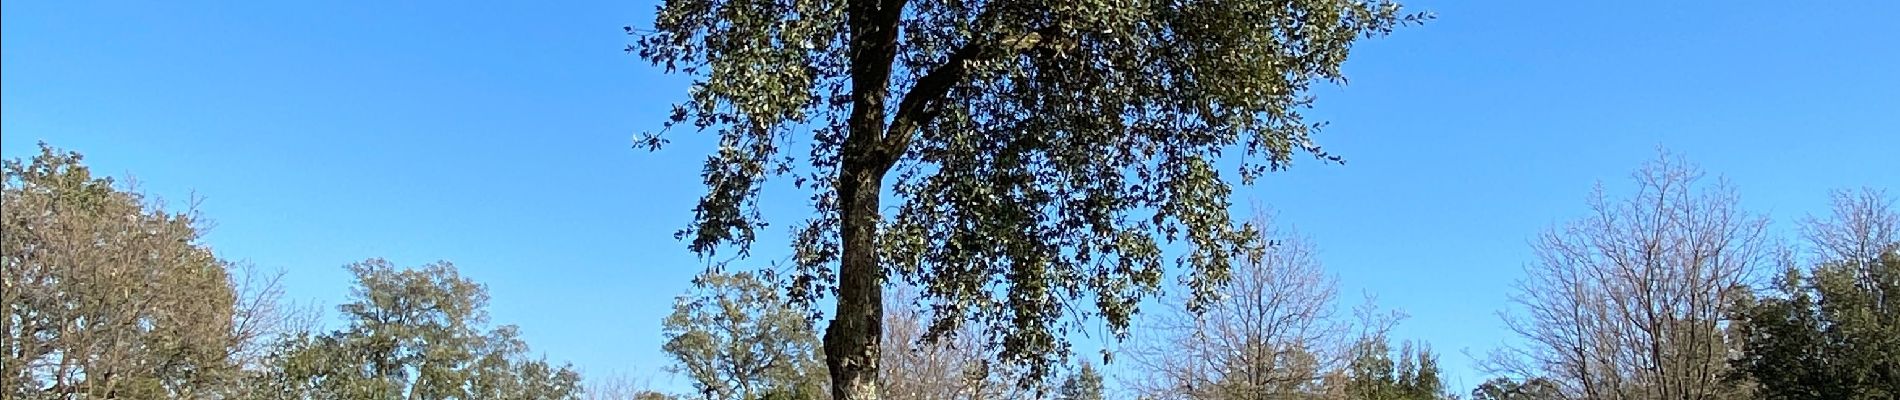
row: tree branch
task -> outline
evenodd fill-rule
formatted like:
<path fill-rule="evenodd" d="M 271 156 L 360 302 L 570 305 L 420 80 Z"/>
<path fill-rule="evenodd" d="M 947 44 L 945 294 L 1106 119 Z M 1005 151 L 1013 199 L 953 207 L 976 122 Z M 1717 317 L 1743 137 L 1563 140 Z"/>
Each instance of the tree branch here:
<path fill-rule="evenodd" d="M 953 51 L 945 63 L 933 69 L 918 80 L 911 90 L 904 95 L 880 146 L 878 160 L 886 165 L 896 162 L 907 149 L 909 143 L 921 128 L 935 118 L 940 110 L 938 106 L 951 88 L 966 78 L 972 63 L 1003 57 L 1015 55 L 1043 44 L 1058 33 L 1054 25 L 989 43 L 969 42 Z"/>

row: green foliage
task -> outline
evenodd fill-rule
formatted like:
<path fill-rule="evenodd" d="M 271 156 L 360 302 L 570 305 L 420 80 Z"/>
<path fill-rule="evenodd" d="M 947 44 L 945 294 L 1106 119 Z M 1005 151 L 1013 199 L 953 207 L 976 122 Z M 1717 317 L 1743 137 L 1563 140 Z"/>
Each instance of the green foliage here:
<path fill-rule="evenodd" d="M 1493 378 L 1475 388 L 1471 394 L 1471 400 L 1561 400 L 1566 398 L 1560 394 L 1557 384 L 1547 379 L 1537 378 L 1528 379 L 1522 382 L 1507 378 Z"/>
<path fill-rule="evenodd" d="M 1763 299 L 1739 306 L 1742 322 L 1737 329 L 1746 336 L 1745 351 L 1735 363 L 1739 378 L 1752 380 L 1760 386 L 1762 397 L 1784 399 L 1848 399 L 1843 391 L 1850 386 L 1845 380 L 1846 376 L 1833 373 L 1827 361 L 1842 355 L 1831 354 L 1825 336 L 1815 302 L 1809 290 L 1803 287 L 1803 276 L 1799 270 L 1790 268 L 1777 280 L 1775 289 L 1784 297 Z"/>
<path fill-rule="evenodd" d="M 1739 307 L 1739 331 L 1745 338 L 1744 354 L 1735 362 L 1742 378 L 1754 380 L 1763 399 L 1890 399 L 1900 395 L 1900 216 L 1896 216 L 1892 199 L 1873 191 L 1837 194 L 1834 219 L 1810 222 L 1806 230 L 1823 261 L 1806 272 L 1790 266 L 1777 281 L 1771 296 L 1755 301 L 1746 301 Z"/>
<path fill-rule="evenodd" d="M 803 400 L 823 398 L 825 376 L 817 351 L 817 339 L 803 313 L 790 307 L 771 282 L 746 272 L 729 274 L 707 273 L 695 279 L 701 291 L 698 296 L 682 296 L 677 300 L 674 312 L 663 321 L 663 332 L 667 340 L 662 349 L 675 360 L 674 372 L 684 374 L 705 399 L 728 400 Z"/>
<path fill-rule="evenodd" d="M 1103 378 L 1092 364 L 1084 361 L 1077 370 L 1066 377 L 1058 387 L 1056 400 L 1104 400 L 1104 387 Z"/>
<path fill-rule="evenodd" d="M 922 288 L 937 310 L 931 332 L 940 336 L 967 322 L 985 325 L 1004 361 L 1029 366 L 1032 380 L 1069 355 L 1061 321 L 1092 314 L 1122 338 L 1139 303 L 1158 291 L 1164 263 L 1183 266 L 1197 306 L 1225 283 L 1232 260 L 1256 250 L 1252 229 L 1228 215 L 1232 187 L 1216 166 L 1239 154 L 1238 177 L 1245 184 L 1266 171 L 1286 168 L 1300 152 L 1336 161 L 1311 140 L 1318 126 L 1302 117 L 1313 82 L 1344 81 L 1340 67 L 1355 42 L 1425 18 L 1388 1 L 1213 1 L 671 0 L 659 7 L 653 30 L 626 28 L 640 39 L 627 50 L 696 80 L 665 126 L 711 131 L 719 140 L 702 173 L 708 190 L 698 203 L 693 224 L 678 234 L 707 258 L 726 246 L 746 256 L 765 222 L 756 205 L 764 180 L 788 175 L 810 191 L 815 214 L 793 229 L 797 273 L 792 282 L 792 300 L 808 301 L 836 292 L 842 298 L 826 343 L 840 378 L 860 383 L 876 355 L 876 308 L 884 279 L 901 279 Z M 893 174 L 894 213 L 880 206 L 886 176 Z M 1189 252 L 1164 257 L 1162 245 L 1180 241 Z M 667 139 L 648 134 L 641 144 L 656 149 Z M 810 151 L 786 149 L 803 141 Z"/>
<path fill-rule="evenodd" d="M 1360 400 L 1438 400 L 1447 398 L 1437 365 L 1437 358 L 1427 349 L 1414 350 L 1410 344 L 1403 346 L 1395 358 L 1384 340 L 1367 340 L 1360 343 L 1353 351 L 1355 357 L 1347 364 L 1344 391 L 1349 398 Z"/>
<path fill-rule="evenodd" d="M 634 394 L 630 400 L 684 400 L 682 397 L 675 395 L 652 391 L 641 391 L 641 392 Z"/>
<path fill-rule="evenodd" d="M 463 277 L 448 262 L 438 262 L 419 269 L 399 269 L 383 259 L 374 259 L 347 266 L 357 279 L 351 302 L 338 307 L 348 322 L 346 329 L 322 334 L 306 334 L 286 340 L 279 347 L 259 385 L 271 388 L 269 398 L 292 399 L 483 399 L 535 400 L 578 399 L 580 375 L 565 366 L 555 367 L 542 360 L 527 358 L 527 346 L 511 324 L 486 330 L 488 294 L 483 286 Z"/>
<path fill-rule="evenodd" d="M 199 242 L 199 218 L 192 212 L 171 213 L 132 186 L 92 175 L 79 153 L 59 151 L 41 142 L 38 154 L 29 161 L 7 160 L 4 164 L 4 190 L 0 192 L 0 221 L 4 226 L 0 249 L 4 263 L 4 287 L 0 287 L 0 335 L 0 395 L 9 398 L 117 398 L 150 399 L 208 396 L 224 393 L 239 376 L 232 350 L 244 344 L 234 323 L 240 315 L 238 299 L 225 263 Z"/>

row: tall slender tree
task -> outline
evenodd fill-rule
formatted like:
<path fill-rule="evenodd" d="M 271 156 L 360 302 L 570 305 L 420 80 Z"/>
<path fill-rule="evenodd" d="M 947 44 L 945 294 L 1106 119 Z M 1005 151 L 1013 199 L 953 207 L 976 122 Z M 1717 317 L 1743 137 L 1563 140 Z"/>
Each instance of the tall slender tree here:
<path fill-rule="evenodd" d="M 1393 352 L 1390 344 L 1382 336 L 1363 339 L 1353 350 L 1353 356 L 1341 373 L 1334 375 L 1331 384 L 1334 398 L 1357 400 L 1441 400 L 1447 398 L 1437 366 L 1437 358 L 1428 348 L 1415 345 L 1409 342 L 1402 344 L 1397 352 Z"/>
<path fill-rule="evenodd" d="M 786 174 L 812 192 L 813 217 L 794 227 L 794 300 L 837 295 L 822 342 L 836 400 L 876 399 L 883 287 L 889 278 L 918 284 L 937 307 L 932 333 L 952 332 L 965 321 L 987 325 L 1003 361 L 1028 367 L 1027 377 L 1039 379 L 1070 354 L 1059 325 L 1065 316 L 1093 313 L 1120 335 L 1143 298 L 1156 291 L 1162 277 L 1163 243 L 1182 241 L 1190 251 L 1175 257 L 1199 300 L 1224 283 L 1230 261 L 1254 248 L 1253 233 L 1227 214 L 1232 187 L 1216 167 L 1226 155 L 1244 155 L 1236 169 L 1243 183 L 1268 170 L 1284 168 L 1301 152 L 1335 160 L 1311 140 L 1317 125 L 1301 117 L 1314 81 L 1343 81 L 1340 66 L 1357 40 L 1421 18 L 1388 1 L 1223 1 L 669 0 L 659 7 L 652 29 L 627 28 L 639 41 L 627 49 L 668 70 L 684 72 L 696 80 L 666 126 L 710 130 L 719 138 L 702 174 L 707 188 L 681 237 L 700 255 L 710 257 L 724 247 L 746 256 L 764 222 L 756 204 L 765 179 Z M 657 149 L 666 138 L 647 134 L 641 144 Z M 810 152 L 785 149 L 804 138 Z"/>
<path fill-rule="evenodd" d="M 1091 363 L 1083 361 L 1076 370 L 1065 377 L 1061 384 L 1057 386 L 1056 400 L 1105 400 L 1105 388 L 1103 377 Z"/>

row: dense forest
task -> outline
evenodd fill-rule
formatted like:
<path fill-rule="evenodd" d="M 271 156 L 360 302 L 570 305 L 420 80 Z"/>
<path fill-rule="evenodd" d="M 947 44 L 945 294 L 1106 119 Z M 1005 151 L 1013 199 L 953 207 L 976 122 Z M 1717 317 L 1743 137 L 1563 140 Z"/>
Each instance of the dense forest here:
<path fill-rule="evenodd" d="M 687 293 L 629 294 L 672 304 L 655 347 L 669 359 L 660 367 L 686 383 L 669 389 L 623 376 L 593 376 L 531 348 L 520 326 L 490 319 L 490 287 L 462 274 L 451 260 L 407 266 L 376 257 L 338 266 L 353 277 L 347 300 L 330 308 L 301 307 L 283 295 L 287 273 L 218 257 L 196 202 L 168 203 L 128 180 L 95 173 L 80 153 L 41 142 L 35 155 L 5 160 L 1 236 L 0 394 L 9 400 L 96 399 L 1181 400 L 1551 400 L 1900 399 L 1900 208 L 1880 181 L 1834 191 L 1826 212 L 1787 222 L 1790 232 L 1770 229 L 1768 214 L 1745 207 L 1739 187 L 1666 149 L 1622 178 L 1575 189 L 1578 203 L 1547 215 L 1576 217 L 1524 235 L 1531 255 L 1498 317 L 1515 340 L 1453 362 L 1426 341 L 1400 336 L 1406 305 L 1346 300 L 1316 241 L 1284 223 L 1271 207 L 1239 208 L 1240 191 L 1296 164 L 1342 165 L 1345 159 L 1316 143 L 1327 122 L 1310 116 L 1317 90 L 1345 84 L 1343 66 L 1355 46 L 1437 22 L 1436 15 L 1388 1 L 1288 0 L 665 0 L 647 23 L 624 27 L 626 58 L 690 83 L 664 119 L 647 121 L 629 153 L 661 152 L 684 134 L 709 144 L 691 209 L 665 210 L 689 221 L 672 239 L 701 263 L 664 267 L 697 271 Z M 1446 363 L 1468 361 L 1486 375 L 1474 387 L 1451 387 Z M 752 258 L 765 232 L 786 234 L 782 262 Z M 1094 355 L 1074 350 L 1085 330 L 1114 345 Z M 761 203 L 805 206 L 790 220 L 768 219 Z M 1503 140 L 1468 152 L 1510 151 Z"/>

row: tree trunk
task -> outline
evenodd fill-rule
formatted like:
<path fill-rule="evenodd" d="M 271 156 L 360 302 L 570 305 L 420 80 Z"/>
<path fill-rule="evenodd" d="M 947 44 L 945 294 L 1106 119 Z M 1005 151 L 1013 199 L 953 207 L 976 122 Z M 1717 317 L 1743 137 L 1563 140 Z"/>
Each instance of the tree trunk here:
<path fill-rule="evenodd" d="M 882 218 L 879 206 L 883 177 L 903 150 L 886 148 L 884 141 L 889 78 L 896 53 L 898 26 L 905 0 L 856 0 L 847 5 L 851 49 L 852 109 L 842 150 L 837 184 L 842 257 L 839 265 L 836 311 L 825 334 L 823 344 L 831 379 L 833 400 L 875 400 L 880 397 L 877 383 L 880 342 L 882 335 L 882 282 L 884 274 L 877 248 L 878 226 Z"/>
<path fill-rule="evenodd" d="M 877 227 L 880 217 L 878 206 L 882 174 L 863 168 L 846 168 L 840 179 L 842 248 L 836 312 L 825 334 L 823 345 L 832 383 L 833 400 L 876 400 L 879 394 L 877 382 L 880 341 L 882 336 L 882 269 L 877 251 Z"/>

